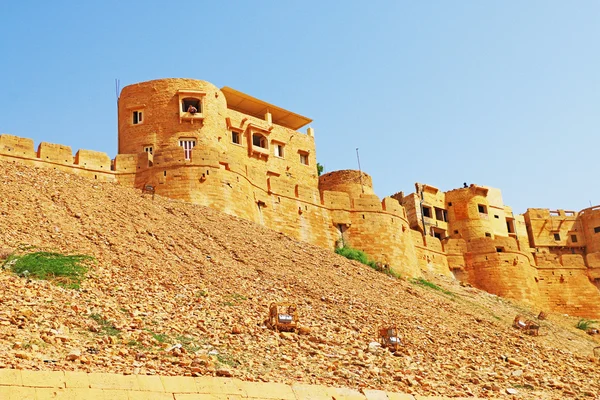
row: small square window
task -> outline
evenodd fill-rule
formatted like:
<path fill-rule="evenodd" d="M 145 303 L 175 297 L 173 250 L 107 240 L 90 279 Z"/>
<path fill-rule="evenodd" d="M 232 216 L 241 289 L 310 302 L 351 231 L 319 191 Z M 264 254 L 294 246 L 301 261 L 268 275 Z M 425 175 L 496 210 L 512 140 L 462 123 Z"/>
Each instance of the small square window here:
<path fill-rule="evenodd" d="M 485 237 L 491 237 L 491 233 L 487 232 L 485 233 Z"/>
<path fill-rule="evenodd" d="M 479 204 L 478 205 L 478 209 L 479 213 L 486 214 L 487 214 L 487 207 L 485 205 Z"/>
<path fill-rule="evenodd" d="M 141 124 L 143 121 L 143 115 L 142 111 L 133 111 L 132 115 L 133 121 L 132 121 L 134 125 L 137 124 Z"/>
<path fill-rule="evenodd" d="M 559 241 L 560 239 L 560 234 L 558 233 L 554 233 L 553 236 L 555 241 Z"/>
<path fill-rule="evenodd" d="M 594 233 L 600 233 L 600 226 L 596 227 L 594 229 Z"/>
<path fill-rule="evenodd" d="M 494 215 L 494 218 L 499 219 L 499 215 Z"/>
<path fill-rule="evenodd" d="M 460 232 L 458 230 L 454 230 L 454 234 L 458 234 Z"/>
<path fill-rule="evenodd" d="M 153 147 L 151 146 L 145 146 L 144 148 L 144 152 L 146 152 L 150 154 L 153 154 Z"/>
<path fill-rule="evenodd" d="M 305 153 L 301 153 L 299 154 L 300 158 L 300 163 L 305 165 L 309 165 L 308 156 L 309 155 Z"/>
<path fill-rule="evenodd" d="M 431 209 L 430 207 L 423 206 L 423 213 L 424 217 L 431 218 L 432 214 Z"/>
<path fill-rule="evenodd" d="M 576 243 L 578 242 L 577 237 L 577 235 L 571 235 L 571 241 L 572 243 Z"/>
<path fill-rule="evenodd" d="M 237 144 L 241 144 L 241 142 L 240 133 L 238 132 L 233 131 L 231 132 L 232 136 L 232 143 Z"/>
<path fill-rule="evenodd" d="M 184 98 L 182 101 L 182 112 L 186 113 L 186 112 L 192 115 L 194 115 L 197 113 L 202 113 L 201 103 L 200 99 L 194 98 Z"/>

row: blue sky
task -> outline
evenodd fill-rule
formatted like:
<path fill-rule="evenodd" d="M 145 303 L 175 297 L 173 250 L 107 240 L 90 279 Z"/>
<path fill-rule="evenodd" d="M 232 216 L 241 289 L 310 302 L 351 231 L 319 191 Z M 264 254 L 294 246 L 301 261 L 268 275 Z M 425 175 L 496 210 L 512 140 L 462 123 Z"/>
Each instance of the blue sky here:
<path fill-rule="evenodd" d="M 116 118 L 115 77 L 124 85 L 163 77 L 186 77 L 207 80 L 219 86 L 228 86 L 314 119 L 318 159 L 327 171 L 357 168 L 355 148 L 360 148 L 362 170 L 372 175 L 377 195 L 414 192 L 414 182 L 424 182 L 448 191 L 466 182 L 502 188 L 505 203 L 522 213 L 529 207 L 580 209 L 600 203 L 599 165 L 600 137 L 600 1 L 567 1 L 312 1 L 292 2 L 260 1 L 162 2 L 158 1 L 34 2 L 3 1 L 0 5 L 0 132 L 45 141 L 116 154 Z"/>

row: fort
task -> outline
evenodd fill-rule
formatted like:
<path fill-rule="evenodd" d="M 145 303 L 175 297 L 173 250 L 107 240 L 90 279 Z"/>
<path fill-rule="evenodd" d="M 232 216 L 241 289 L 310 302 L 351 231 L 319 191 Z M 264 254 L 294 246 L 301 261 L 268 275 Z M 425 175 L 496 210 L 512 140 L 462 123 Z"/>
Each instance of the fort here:
<path fill-rule="evenodd" d="M 354 170 L 335 171 L 319 176 L 317 169 L 314 130 L 298 131 L 310 123 L 310 119 L 227 87 L 218 88 L 208 82 L 189 79 L 161 79 L 127 86 L 121 91 L 118 107 L 118 154 L 112 161 L 106 153 L 80 149 L 74 156 L 71 147 L 41 142 L 36 150 L 32 140 L 5 134 L 0 135 L 0 159 L 45 168 L 52 168 L 97 180 L 113 182 L 141 189 L 150 184 L 158 195 L 202 205 L 255 222 L 295 238 L 326 248 L 345 245 L 360 249 L 403 276 L 416 278 L 425 270 L 451 276 L 494 294 L 524 302 L 540 309 L 595 318 L 600 317 L 600 205 L 579 211 L 529 209 L 522 215 L 516 215 L 503 202 L 500 190 L 473 184 L 446 192 L 429 185 L 416 183 L 414 193 L 406 195 L 401 192 L 381 199 L 374 194 L 370 175 Z"/>

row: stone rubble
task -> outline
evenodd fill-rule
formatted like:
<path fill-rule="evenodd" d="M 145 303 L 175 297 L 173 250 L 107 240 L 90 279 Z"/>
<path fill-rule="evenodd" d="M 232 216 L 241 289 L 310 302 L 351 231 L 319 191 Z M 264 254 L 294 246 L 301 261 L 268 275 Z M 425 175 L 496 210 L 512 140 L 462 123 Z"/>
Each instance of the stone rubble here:
<path fill-rule="evenodd" d="M 57 171 L 32 168 L 0 162 L 0 255 L 6 255 L 24 245 L 51 251 L 92 255 L 97 259 L 78 291 L 0 271 L 0 368 L 198 376 L 205 375 L 234 377 L 249 381 L 316 384 L 383 390 L 431 396 L 482 397 L 531 399 L 600 398 L 600 362 L 591 356 L 598 339 L 574 328 L 577 318 L 549 314 L 538 337 L 528 336 L 510 327 L 515 314 L 527 314 L 532 318 L 539 313 L 444 277 L 425 276 L 454 295 L 450 295 L 400 279 L 391 278 L 368 267 L 245 221 L 207 208 L 161 198 L 140 197 L 140 192 L 113 184 L 95 182 Z M 301 327 L 298 333 L 272 332 L 263 324 L 271 301 L 289 301 L 298 305 Z M 386 322 L 399 326 L 403 348 L 395 355 L 379 346 L 376 330 Z"/>

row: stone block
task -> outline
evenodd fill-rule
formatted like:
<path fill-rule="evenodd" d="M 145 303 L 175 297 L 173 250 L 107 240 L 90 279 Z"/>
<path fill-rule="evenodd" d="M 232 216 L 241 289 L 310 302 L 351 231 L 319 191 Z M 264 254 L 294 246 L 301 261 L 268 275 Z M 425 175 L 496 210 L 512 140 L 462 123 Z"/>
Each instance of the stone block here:
<path fill-rule="evenodd" d="M 257 399 L 257 398 L 264 399 L 293 400 L 297 399 L 291 386 L 280 383 L 271 383 L 249 382 L 240 382 L 240 387 L 246 394 L 248 398 Z"/>
<path fill-rule="evenodd" d="M 14 386 L 6 388 L 4 387 L 0 388 L 0 393 L 7 396 L 6 397 L 7 400 L 36 400 L 36 389 L 31 387 L 20 387 Z"/>
<path fill-rule="evenodd" d="M 364 389 L 363 392 L 367 400 L 388 400 L 388 397 L 386 392 L 382 390 L 376 390 Z"/>
<path fill-rule="evenodd" d="M 139 387 L 141 391 L 160 392 L 166 392 L 164 387 L 160 376 L 154 375 L 136 375 Z"/>
<path fill-rule="evenodd" d="M 415 400 L 415 398 L 413 395 L 400 393 L 392 392 L 386 392 L 389 400 Z"/>
<path fill-rule="evenodd" d="M 77 371 L 65 371 L 64 374 L 65 384 L 66 388 L 89 388 L 90 384 L 88 374 L 89 373 Z"/>
<path fill-rule="evenodd" d="M 219 395 L 235 395 L 243 397 L 247 396 L 242 387 L 242 381 L 237 379 L 208 377 L 196 377 L 198 378 L 193 378 L 195 381 L 197 393 Z"/>
<path fill-rule="evenodd" d="M 139 385 L 135 375 L 125 375 L 106 373 L 94 373 L 89 375 L 89 382 L 91 388 L 101 389 L 124 390 L 139 390 Z"/>
<path fill-rule="evenodd" d="M 197 393 L 197 389 L 196 385 L 195 378 L 190 377 L 172 376 L 161 376 L 160 378 L 162 382 L 165 391 L 172 393 Z"/>
<path fill-rule="evenodd" d="M 362 393 L 357 390 L 345 387 L 339 388 L 332 387 L 327 389 L 328 393 L 331 398 L 335 398 L 337 400 L 365 400 L 366 398 Z"/>
<path fill-rule="evenodd" d="M 11 369 L 0 369 L 0 386 L 22 386 L 22 379 L 21 370 Z"/>
<path fill-rule="evenodd" d="M 48 388 L 65 388 L 65 381 L 64 372 L 60 371 L 36 371 L 22 370 L 21 373 L 23 382 L 23 386 L 31 387 Z"/>
<path fill-rule="evenodd" d="M 317 400 L 330 399 L 331 396 L 329 395 L 327 386 L 318 385 L 298 384 L 292 385 L 292 390 L 294 391 L 295 395 L 298 400 Z"/>

